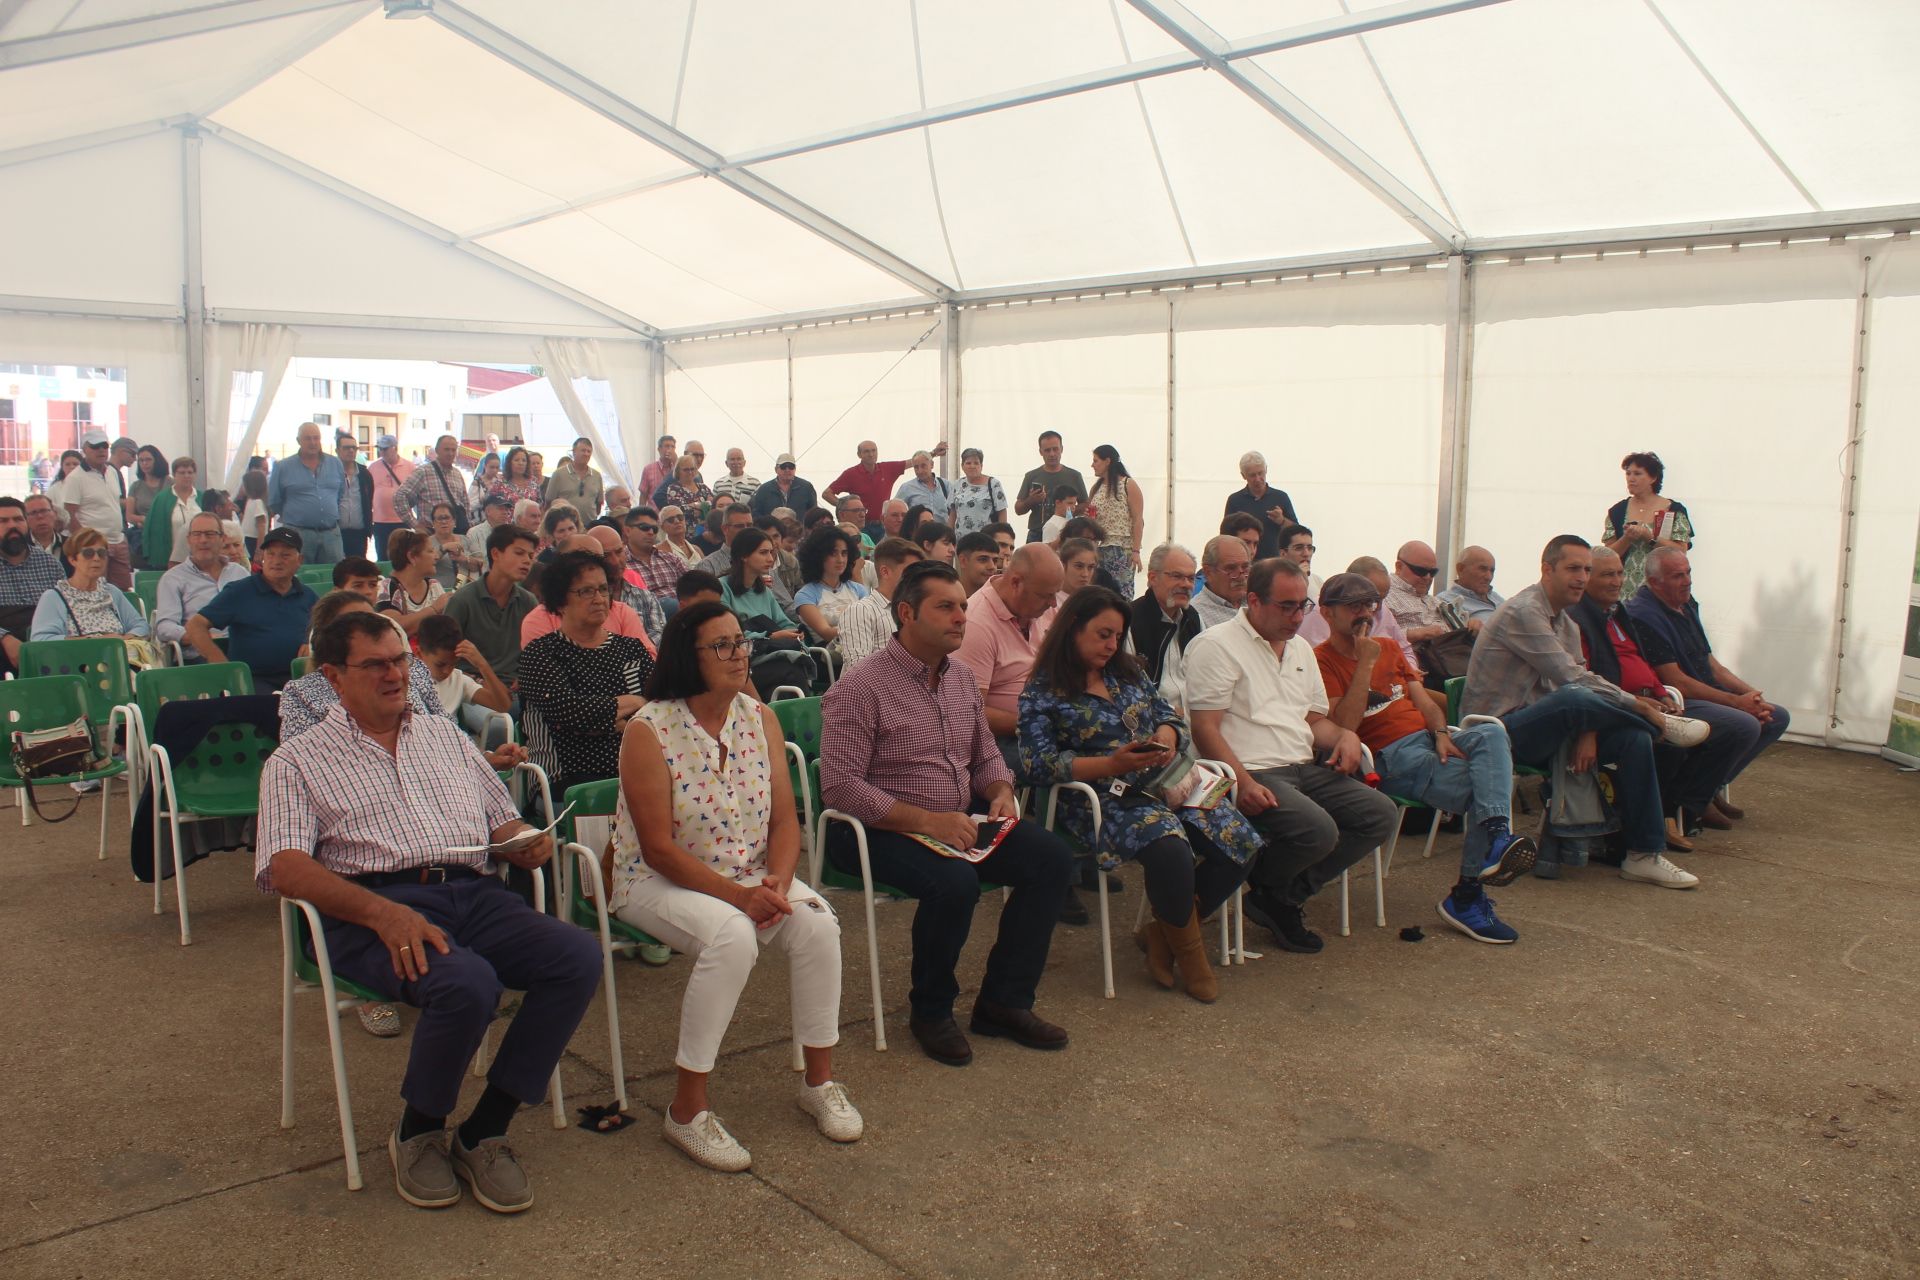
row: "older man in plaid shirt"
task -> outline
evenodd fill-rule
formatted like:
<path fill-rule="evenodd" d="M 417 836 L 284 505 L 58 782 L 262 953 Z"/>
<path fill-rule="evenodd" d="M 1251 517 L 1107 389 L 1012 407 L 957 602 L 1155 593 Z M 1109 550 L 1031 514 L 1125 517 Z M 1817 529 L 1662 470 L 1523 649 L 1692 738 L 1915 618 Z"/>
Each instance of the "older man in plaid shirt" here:
<path fill-rule="evenodd" d="M 600 950 L 591 935 L 533 909 L 490 872 L 487 853 L 455 851 L 503 841 L 526 829 L 497 775 L 451 719 L 410 714 L 407 703 L 409 652 L 391 623 L 374 613 L 338 617 L 315 638 L 314 657 L 342 700 L 318 725 L 277 749 L 263 771 L 255 877 L 261 889 L 312 902 L 322 915 L 334 971 L 362 986 L 422 1009 L 401 1091 L 406 1110 L 388 1145 L 400 1196 L 421 1208 L 455 1204 L 464 1179 L 485 1207 L 504 1214 L 530 1208 L 533 1195 L 505 1134 L 517 1107 L 537 1101 L 600 982 Z M 467 1066 L 480 1045 L 506 985 L 526 992 L 471 1115 L 450 1134 L 446 1127 Z M 518 867 L 538 868 L 553 855 L 550 836 L 503 855 Z"/>

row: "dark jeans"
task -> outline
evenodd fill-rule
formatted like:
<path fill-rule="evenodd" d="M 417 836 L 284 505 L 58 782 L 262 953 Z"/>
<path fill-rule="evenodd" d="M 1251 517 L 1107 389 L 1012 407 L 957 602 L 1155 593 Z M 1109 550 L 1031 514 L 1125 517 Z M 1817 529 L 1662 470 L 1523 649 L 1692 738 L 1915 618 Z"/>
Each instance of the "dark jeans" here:
<path fill-rule="evenodd" d="M 543 1099 L 551 1074 L 600 983 L 601 959 L 594 936 L 554 917 L 536 912 L 500 880 L 484 876 L 438 884 L 385 886 L 371 891 L 415 910 L 446 934 L 451 953 L 429 952 L 427 973 L 416 983 L 396 977 L 387 947 L 371 929 L 326 918 L 325 934 L 335 972 L 364 987 L 421 1010 L 401 1088 L 402 1098 L 427 1116 L 449 1116 L 454 1112 L 465 1072 L 495 1014 L 504 987 L 526 992 L 521 1010 L 512 1020 L 487 1075 L 490 1082 L 526 1104 Z"/>
<path fill-rule="evenodd" d="M 1732 781 L 1763 751 L 1779 739 L 1789 728 L 1790 717 L 1785 707 L 1771 703 L 1772 719 L 1764 723 L 1748 712 L 1719 704 L 1689 699 L 1685 705 L 1684 715 L 1705 721 L 1713 727 L 1705 747 L 1719 741 L 1725 743 L 1731 761 L 1727 771 L 1714 786 L 1713 790 Z"/>
<path fill-rule="evenodd" d="M 1254 779 L 1274 793 L 1278 805 L 1250 819 L 1267 841 L 1249 876 L 1254 888 L 1298 908 L 1328 883 L 1388 839 L 1400 820 L 1397 806 L 1383 794 L 1360 781 L 1319 764 L 1303 764 L 1253 772 Z"/>
<path fill-rule="evenodd" d="M 367 528 L 350 529 L 343 526 L 339 529 L 342 545 L 342 558 L 366 558 L 369 533 Z"/>
<path fill-rule="evenodd" d="M 914 1017 L 924 1020 L 949 1017 L 959 990 L 956 968 L 968 936 L 983 881 L 1008 886 L 1012 891 L 1002 911 L 997 939 L 989 954 L 978 998 L 1009 1009 L 1031 1009 L 1060 908 L 1069 887 L 1072 860 L 1068 846 L 1034 822 L 1022 820 L 994 852 L 978 864 L 940 856 L 906 835 L 867 828 L 869 858 L 874 878 L 919 900 L 912 927 L 913 943 L 911 1005 Z M 860 870 L 854 830 L 844 822 L 830 824 L 825 855 L 837 870 L 857 877 Z"/>
<path fill-rule="evenodd" d="M 1514 761 L 1548 771 L 1561 744 L 1572 736 L 1592 729 L 1597 735 L 1597 765 L 1613 767 L 1615 800 L 1629 854 L 1659 854 L 1666 848 L 1662 800 L 1652 747 L 1658 735 L 1649 720 L 1590 690 L 1567 685 L 1532 704 L 1501 717 L 1508 731 Z"/>
<path fill-rule="evenodd" d="M 386 558 L 387 545 L 391 534 L 398 529 L 411 527 L 402 523 L 389 523 L 375 522 L 372 527 L 372 553 L 370 558 L 377 562 Z"/>
<path fill-rule="evenodd" d="M 1139 849 L 1134 858 L 1142 868 L 1145 891 L 1157 920 L 1177 926 L 1184 925 L 1196 909 L 1201 919 L 1213 914 L 1236 890 L 1251 872 L 1252 862 L 1237 863 L 1216 849 L 1207 837 L 1188 826 L 1185 837 L 1164 836 Z"/>

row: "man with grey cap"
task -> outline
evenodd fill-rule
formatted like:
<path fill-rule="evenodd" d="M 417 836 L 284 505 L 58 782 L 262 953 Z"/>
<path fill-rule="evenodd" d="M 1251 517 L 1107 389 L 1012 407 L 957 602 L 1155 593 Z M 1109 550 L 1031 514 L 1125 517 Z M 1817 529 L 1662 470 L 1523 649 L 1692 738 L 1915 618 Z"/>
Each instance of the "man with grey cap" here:
<path fill-rule="evenodd" d="M 482 505 L 483 519 L 467 531 L 463 538 L 465 553 L 471 558 L 484 564 L 487 560 L 486 544 L 494 529 L 509 522 L 513 513 L 515 498 L 502 491 L 495 491 L 488 494 Z"/>
<path fill-rule="evenodd" d="M 374 484 L 372 510 L 373 558 L 379 560 L 386 556 L 388 539 L 393 532 L 410 524 L 410 513 L 404 513 L 395 507 L 395 494 L 407 483 L 414 471 L 414 464 L 401 456 L 396 435 L 384 434 L 375 442 L 379 457 L 367 467 Z"/>
<path fill-rule="evenodd" d="M 267 499 L 269 508 L 283 526 L 298 531 L 306 564 L 334 564 L 341 558 L 340 512 L 347 479 L 340 459 L 322 451 L 321 427 L 313 422 L 303 422 L 296 430 L 297 454 L 277 461 L 270 474 Z"/>
<path fill-rule="evenodd" d="M 1485 943 L 1506 944 L 1518 941 L 1518 933 L 1499 919 L 1482 887 L 1505 885 L 1532 867 L 1538 853 L 1532 840 L 1509 830 L 1513 759 L 1503 725 L 1484 723 L 1450 731 L 1444 713 L 1396 644 L 1372 636 L 1382 596 L 1366 575 L 1349 572 L 1331 577 L 1321 589 L 1319 614 L 1327 620 L 1328 636 L 1314 651 L 1330 705 L 1329 717 L 1343 728 L 1353 730 L 1372 753 L 1382 792 L 1427 804 L 1434 809 L 1468 817 L 1459 880 L 1437 911 L 1450 926 Z"/>
<path fill-rule="evenodd" d="M 766 482 L 755 491 L 749 503 L 752 517 L 756 519 L 769 514 L 777 508 L 786 507 L 797 513 L 808 511 L 817 504 L 814 485 L 797 475 L 797 459 L 790 453 L 782 453 L 776 459 L 775 478 Z"/>
<path fill-rule="evenodd" d="M 110 461 L 109 437 L 103 429 L 91 428 L 82 435 L 81 463 L 59 483 L 59 495 L 70 534 L 85 528 L 95 529 L 107 539 L 107 581 L 125 592 L 133 589 L 131 558 L 126 536 L 125 490 L 123 477 Z"/>

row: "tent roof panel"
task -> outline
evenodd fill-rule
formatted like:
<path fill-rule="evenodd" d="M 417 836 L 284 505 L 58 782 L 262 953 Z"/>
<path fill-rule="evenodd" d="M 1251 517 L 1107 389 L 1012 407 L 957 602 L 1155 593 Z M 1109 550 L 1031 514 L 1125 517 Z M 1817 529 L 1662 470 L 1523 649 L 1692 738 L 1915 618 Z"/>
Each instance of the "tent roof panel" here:
<path fill-rule="evenodd" d="M 0 71 L 0 151 L 85 135 L 129 125 L 203 113 L 249 85 L 321 36 L 340 16 L 332 10 L 305 13 L 160 42 Z"/>
<path fill-rule="evenodd" d="M 712 179 L 692 179 L 482 238 L 479 243 L 665 328 L 829 307 L 849 307 L 901 299 L 909 291 L 898 281 Z"/>
<path fill-rule="evenodd" d="M 5 170 L 4 184 L 14 197 L 0 201 L 0 292 L 18 295 L 180 306 L 183 265 L 181 138 L 177 132 L 170 131 L 105 147 L 45 159 Z M 49 252 L 49 245 L 84 245 L 82 252 Z M 111 172 L 116 190 L 101 189 L 100 178 Z M 120 198 L 137 191 L 138 199 Z"/>
<path fill-rule="evenodd" d="M 676 158 L 431 22 L 391 22 L 376 13 L 218 112 L 216 121 L 455 232 L 464 233 L 560 207 L 607 189 L 684 170 Z"/>

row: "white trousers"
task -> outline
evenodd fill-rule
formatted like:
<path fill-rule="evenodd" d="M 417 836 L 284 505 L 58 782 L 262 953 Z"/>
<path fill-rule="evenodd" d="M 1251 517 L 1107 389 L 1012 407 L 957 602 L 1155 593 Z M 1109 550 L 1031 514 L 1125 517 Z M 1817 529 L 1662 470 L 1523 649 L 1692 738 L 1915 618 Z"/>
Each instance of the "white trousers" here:
<path fill-rule="evenodd" d="M 823 1048 L 837 1044 L 842 972 L 839 925 L 831 908 L 814 890 L 795 879 L 788 894 L 794 912 L 762 931 L 745 913 L 713 896 L 673 884 L 665 876 L 653 875 L 631 885 L 618 917 L 695 960 L 684 995 L 676 1064 L 684 1071 L 711 1073 L 745 984 L 763 947 L 783 951 L 789 960 L 793 1031 L 804 1047 Z"/>

